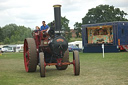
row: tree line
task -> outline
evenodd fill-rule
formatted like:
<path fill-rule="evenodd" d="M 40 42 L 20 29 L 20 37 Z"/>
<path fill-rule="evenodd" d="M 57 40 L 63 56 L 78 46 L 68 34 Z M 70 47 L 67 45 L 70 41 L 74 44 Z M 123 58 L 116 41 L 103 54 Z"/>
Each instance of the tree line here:
<path fill-rule="evenodd" d="M 128 21 L 128 19 L 124 16 L 128 15 L 128 14 L 118 8 L 113 7 L 115 6 L 104 5 L 100 5 L 93 8 L 89 9 L 87 14 L 85 14 L 85 15 L 82 19 L 82 23 L 76 22 L 74 25 L 74 30 L 76 30 L 76 37 L 81 37 L 81 25 L 84 24 L 92 24 L 105 22 L 120 21 Z M 18 41 L 22 41 L 26 38 L 28 37 L 32 37 L 31 32 L 32 34 L 32 32 L 31 28 L 23 26 L 18 26 L 15 24 L 11 24 L 7 25 L 1 28 L 0 26 L 0 42 L 3 42 L 5 44 L 13 43 L 17 43 Z M 70 28 L 68 25 L 69 24 L 69 20 L 65 17 L 61 17 L 61 19 L 62 29 L 66 32 L 62 35 L 69 41 L 71 37 Z M 54 21 L 52 21 L 48 24 L 50 27 L 50 23 Z"/>
<path fill-rule="evenodd" d="M 31 27 L 30 29 L 28 26 L 28 28 L 24 26 L 18 26 L 15 24 L 11 24 L 7 25 L 1 28 L 0 26 L 0 42 L 2 42 L 4 44 L 8 44 L 13 43 L 17 44 L 19 40 L 20 41 L 24 41 L 24 39 L 28 37 L 32 37 L 31 33 L 32 33 Z"/>
<path fill-rule="evenodd" d="M 128 15 L 127 13 L 122 10 L 118 9 L 120 8 L 115 8 L 114 6 L 104 5 L 99 5 L 94 8 L 89 9 L 87 14 L 82 18 L 82 23 L 76 22 L 74 25 L 74 29 L 78 31 L 76 33 L 77 37 L 82 37 L 80 36 L 81 34 L 81 25 L 84 24 L 90 24 L 101 23 L 105 22 L 120 21 L 128 21 L 128 19 L 124 16 Z"/>
<path fill-rule="evenodd" d="M 1 28 L 0 26 L 0 43 L 4 44 L 8 44 L 12 43 L 17 44 L 20 40 L 23 44 L 24 39 L 27 38 L 31 38 L 32 37 L 32 33 L 33 29 L 32 31 L 31 28 L 23 26 L 18 26 L 15 24 L 11 24 L 7 25 Z M 63 36 L 69 41 L 71 37 L 70 28 L 68 25 L 69 24 L 69 20 L 65 17 L 61 17 L 61 19 L 62 29 L 66 32 L 68 33 L 63 33 Z M 51 27 L 51 21 L 48 25 Z"/>

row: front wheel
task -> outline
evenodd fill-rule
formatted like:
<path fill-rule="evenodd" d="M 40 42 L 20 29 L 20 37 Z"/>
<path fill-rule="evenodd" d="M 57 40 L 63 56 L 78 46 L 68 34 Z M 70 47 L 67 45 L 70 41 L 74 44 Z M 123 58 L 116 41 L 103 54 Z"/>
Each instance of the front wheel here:
<path fill-rule="evenodd" d="M 39 53 L 39 57 L 40 69 L 40 75 L 41 77 L 45 77 L 45 64 L 44 57 L 44 53 L 42 52 Z"/>
<path fill-rule="evenodd" d="M 79 53 L 78 51 L 73 51 L 73 61 L 74 71 L 74 75 L 76 75 L 76 76 L 80 74 L 80 66 Z"/>

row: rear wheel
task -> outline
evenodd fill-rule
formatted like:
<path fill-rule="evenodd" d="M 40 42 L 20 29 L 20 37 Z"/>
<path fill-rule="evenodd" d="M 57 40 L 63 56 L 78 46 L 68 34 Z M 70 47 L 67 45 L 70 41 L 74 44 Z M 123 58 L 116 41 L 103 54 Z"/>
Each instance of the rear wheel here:
<path fill-rule="evenodd" d="M 26 72 L 35 72 L 36 71 L 37 63 L 37 54 L 35 40 L 32 38 L 28 38 L 24 40 L 24 63 Z"/>
<path fill-rule="evenodd" d="M 41 77 L 45 77 L 45 64 L 44 57 L 44 53 L 42 52 L 40 52 L 39 55 L 40 68 L 40 75 Z"/>
<path fill-rule="evenodd" d="M 69 62 L 69 51 L 67 51 L 69 50 L 65 51 L 64 56 L 62 60 L 62 62 Z M 66 70 L 68 66 L 68 65 L 57 66 L 56 64 L 56 68 L 59 70 Z"/>
<path fill-rule="evenodd" d="M 79 75 L 80 73 L 80 66 L 79 53 L 78 51 L 73 51 L 73 61 L 74 71 L 74 75 Z"/>

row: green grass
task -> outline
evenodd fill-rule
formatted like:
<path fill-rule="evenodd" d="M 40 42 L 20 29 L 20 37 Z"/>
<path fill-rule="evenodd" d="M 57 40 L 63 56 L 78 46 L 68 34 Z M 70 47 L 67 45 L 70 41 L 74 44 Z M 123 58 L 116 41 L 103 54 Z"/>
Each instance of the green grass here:
<path fill-rule="evenodd" d="M 73 66 L 71 65 L 68 66 L 67 70 L 60 71 L 56 70 L 55 66 L 47 66 L 46 69 L 46 77 L 44 78 L 40 78 L 39 67 L 37 67 L 37 71 L 33 73 L 29 73 L 25 72 L 24 66 L 23 55 L 22 53 L 7 53 L 0 56 L 0 85 L 128 85 L 128 52 L 122 52 L 118 53 L 105 53 L 105 57 L 103 60 L 102 55 L 102 53 L 81 53 L 79 54 L 80 58 L 80 63 L 81 71 L 79 76 L 74 76 L 73 71 Z M 72 60 L 72 53 L 70 53 L 70 60 Z"/>
<path fill-rule="evenodd" d="M 82 38 L 70 38 L 70 41 L 68 42 L 78 41 L 82 41 Z"/>

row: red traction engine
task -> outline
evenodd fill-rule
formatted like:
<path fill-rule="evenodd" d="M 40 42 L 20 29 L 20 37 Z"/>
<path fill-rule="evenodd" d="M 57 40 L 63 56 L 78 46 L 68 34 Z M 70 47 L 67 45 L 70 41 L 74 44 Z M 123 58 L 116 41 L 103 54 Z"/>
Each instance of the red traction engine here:
<path fill-rule="evenodd" d="M 45 71 L 46 66 L 56 65 L 54 66 L 59 70 L 66 70 L 68 66 L 68 65 L 73 64 L 74 70 L 74 75 L 79 75 L 80 73 L 80 68 L 79 53 L 78 51 L 74 51 L 73 54 L 73 60 L 71 63 L 69 60 L 68 41 L 67 43 L 66 39 L 62 36 L 61 25 L 61 14 L 60 9 L 61 5 L 56 5 L 52 6 L 54 7 L 55 25 L 54 27 L 52 26 L 46 31 L 33 31 L 33 38 L 26 38 L 24 41 L 24 63 L 26 72 L 35 72 L 38 64 L 40 68 L 40 75 L 41 77 L 45 77 L 45 75 L 46 69 Z"/>

